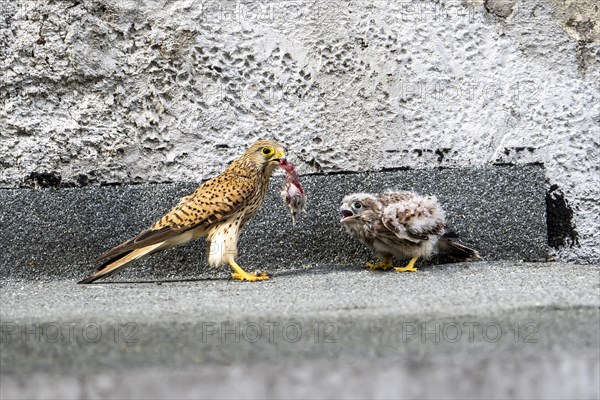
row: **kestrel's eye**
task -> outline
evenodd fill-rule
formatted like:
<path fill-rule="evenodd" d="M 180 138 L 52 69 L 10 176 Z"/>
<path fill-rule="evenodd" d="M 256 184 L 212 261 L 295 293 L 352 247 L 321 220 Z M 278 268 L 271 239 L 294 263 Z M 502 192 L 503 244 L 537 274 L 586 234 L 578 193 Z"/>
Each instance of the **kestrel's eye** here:
<path fill-rule="evenodd" d="M 274 154 L 274 149 L 269 147 L 265 147 L 262 149 L 262 153 L 267 156 L 272 154 L 273 152 Z"/>
<path fill-rule="evenodd" d="M 357 209 L 357 210 L 362 208 L 362 204 L 359 202 L 354 202 L 352 206 L 353 206 L 353 208 Z"/>

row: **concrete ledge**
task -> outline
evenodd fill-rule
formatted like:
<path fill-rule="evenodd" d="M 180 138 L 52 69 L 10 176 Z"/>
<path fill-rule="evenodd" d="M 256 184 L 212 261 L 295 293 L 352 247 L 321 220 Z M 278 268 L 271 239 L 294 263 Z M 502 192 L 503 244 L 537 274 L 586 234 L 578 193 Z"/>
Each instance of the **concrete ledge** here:
<path fill-rule="evenodd" d="M 598 398 L 600 357 L 598 325 L 600 321 L 599 267 L 556 263 L 476 262 L 437 266 L 414 274 L 369 271 L 336 265 L 319 265 L 309 270 L 279 271 L 271 281 L 253 284 L 220 280 L 178 282 L 75 285 L 71 279 L 48 282 L 3 282 L 0 294 L 2 398 L 202 398 L 279 397 L 312 398 Z"/>
<path fill-rule="evenodd" d="M 25 377 L 11 376 L 0 377 L 0 396 L 4 399 L 216 399 L 480 399 L 597 399 L 600 393 L 597 377 L 600 373 L 599 362 L 591 358 L 575 359 L 566 357 L 541 355 L 527 359 L 518 357 L 495 362 L 484 360 L 466 362 L 462 359 L 444 359 L 437 362 L 423 361 L 382 360 L 377 362 L 301 362 L 285 367 L 263 363 L 224 365 L 195 365 L 182 370 L 148 368 L 141 370 L 130 370 L 125 373 L 103 372 L 83 376 L 79 375 L 32 374 Z"/>
<path fill-rule="evenodd" d="M 389 188 L 408 189 L 438 196 L 446 210 L 449 224 L 459 232 L 462 241 L 473 246 L 488 260 L 545 260 L 547 252 L 547 233 L 545 209 L 544 168 L 539 166 L 499 167 L 397 171 L 368 173 L 303 176 L 302 181 L 309 195 L 308 214 L 294 227 L 278 195 L 281 177 L 274 177 L 268 198 L 261 212 L 249 225 L 240 242 L 240 263 L 249 270 L 279 271 L 314 263 L 334 263 L 344 265 L 361 265 L 372 256 L 364 247 L 350 239 L 340 226 L 338 211 L 340 200 L 346 194 L 359 191 L 381 191 Z M 5 279 L 81 278 L 95 269 L 94 258 L 103 251 L 129 238 L 148 226 L 170 209 L 182 197 L 195 189 L 196 184 L 174 183 L 167 184 L 34 190 L 24 189 L 0 190 L 0 201 L 2 205 L 0 239 L 5 246 L 0 258 L 0 275 Z M 143 280 L 224 277 L 227 270 L 209 270 L 204 259 L 204 246 L 201 242 L 170 250 L 138 262 L 113 279 L 118 280 Z"/>

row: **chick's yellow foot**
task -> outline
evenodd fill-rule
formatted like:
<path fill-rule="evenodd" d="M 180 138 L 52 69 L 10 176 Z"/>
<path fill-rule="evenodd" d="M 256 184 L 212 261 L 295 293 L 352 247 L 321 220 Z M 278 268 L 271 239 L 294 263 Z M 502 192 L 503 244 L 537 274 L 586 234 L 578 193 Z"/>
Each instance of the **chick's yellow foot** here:
<path fill-rule="evenodd" d="M 376 264 L 368 262 L 366 263 L 366 267 L 371 270 L 376 270 L 381 269 L 386 270 L 390 269 L 394 267 L 392 263 L 388 260 L 383 261 Z"/>
<path fill-rule="evenodd" d="M 253 281 L 261 281 L 268 280 L 269 278 L 266 273 L 258 274 L 252 273 L 248 273 L 244 271 L 233 259 L 228 261 L 228 262 L 235 272 L 231 274 L 231 279 L 235 280 L 255 282 Z"/>
<path fill-rule="evenodd" d="M 417 268 L 413 267 L 405 266 L 407 267 L 398 267 L 394 268 L 394 271 L 399 272 L 417 272 L 418 270 Z"/>
<path fill-rule="evenodd" d="M 414 267 L 414 265 L 417 259 L 417 257 L 413 257 L 405 267 L 398 267 L 394 268 L 394 271 L 399 272 L 416 272 L 418 271 L 416 267 Z"/>
<path fill-rule="evenodd" d="M 268 274 L 264 273 L 263 273 L 259 275 L 252 273 L 253 274 L 244 272 L 245 273 L 241 274 L 236 272 L 231 274 L 231 279 L 235 280 L 246 281 L 254 282 L 255 281 L 260 281 L 269 280 Z"/>

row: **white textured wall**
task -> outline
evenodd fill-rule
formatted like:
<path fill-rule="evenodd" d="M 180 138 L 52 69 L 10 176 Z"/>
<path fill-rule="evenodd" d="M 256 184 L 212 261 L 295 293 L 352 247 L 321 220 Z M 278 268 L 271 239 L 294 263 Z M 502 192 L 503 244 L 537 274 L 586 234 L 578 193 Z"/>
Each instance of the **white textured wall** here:
<path fill-rule="evenodd" d="M 600 256 L 599 214 L 599 146 L 600 17 L 596 1 L 544 0 L 518 1 L 311 1 L 265 1 L 261 2 L 72 0 L 68 1 L 0 1 L 0 64 L 2 72 L 0 118 L 0 186 L 21 186 L 32 172 L 55 172 L 66 183 L 202 180 L 218 172 L 256 137 L 276 137 L 285 143 L 303 172 L 374 170 L 386 167 L 474 166 L 491 163 L 545 163 L 549 185 L 558 185 L 572 208 L 581 246 L 561 250 L 561 259 L 594 260 Z"/>

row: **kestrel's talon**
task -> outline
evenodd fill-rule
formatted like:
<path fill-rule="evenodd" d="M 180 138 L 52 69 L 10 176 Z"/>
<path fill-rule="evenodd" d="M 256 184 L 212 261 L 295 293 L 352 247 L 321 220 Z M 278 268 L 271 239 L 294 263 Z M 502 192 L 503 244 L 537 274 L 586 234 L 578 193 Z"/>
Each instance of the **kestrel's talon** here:
<path fill-rule="evenodd" d="M 416 267 L 414 267 L 414 265 L 418 258 L 417 257 L 413 257 L 405 267 L 397 267 L 393 269 L 397 272 L 416 272 L 418 271 Z"/>
<path fill-rule="evenodd" d="M 233 259 L 227 261 L 235 272 L 231 274 L 231 279 L 236 280 L 253 282 L 258 281 L 270 280 L 269 279 L 268 275 L 265 273 L 248 273 L 241 268 Z"/>
<path fill-rule="evenodd" d="M 374 264 L 370 262 L 366 262 L 366 266 L 369 270 L 373 271 L 378 269 L 382 269 L 383 267 L 383 266 L 382 262 L 375 264 Z"/>
<path fill-rule="evenodd" d="M 389 260 L 385 260 L 376 264 L 368 262 L 366 263 L 366 267 L 370 270 L 372 271 L 380 269 L 384 270 L 388 270 L 394 267 L 392 263 L 389 262 Z"/>
<path fill-rule="evenodd" d="M 248 281 L 250 282 L 261 281 L 269 280 L 268 274 L 264 273 L 260 274 L 260 275 L 252 273 L 247 273 L 241 274 L 236 272 L 231 274 L 231 279 L 233 280 Z"/>
<path fill-rule="evenodd" d="M 407 267 L 398 267 L 394 268 L 394 271 L 399 272 L 417 272 L 418 270 L 417 268 L 413 267 L 405 266 Z"/>

